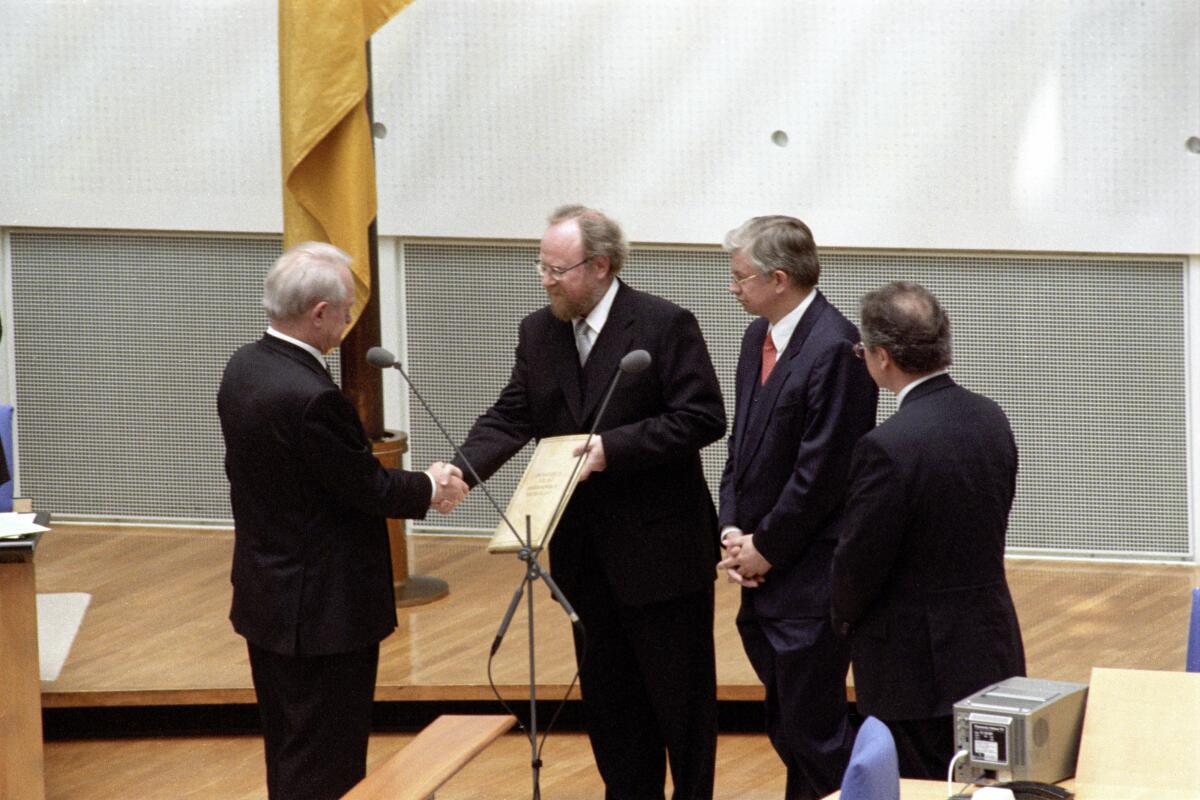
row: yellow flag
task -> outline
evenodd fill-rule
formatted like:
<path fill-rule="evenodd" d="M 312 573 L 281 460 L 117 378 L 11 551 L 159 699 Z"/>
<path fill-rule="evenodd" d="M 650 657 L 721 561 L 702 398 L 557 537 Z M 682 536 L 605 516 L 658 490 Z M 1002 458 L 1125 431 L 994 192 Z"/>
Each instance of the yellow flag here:
<path fill-rule="evenodd" d="M 284 231 L 284 248 L 306 240 L 327 241 L 351 254 L 357 294 L 351 316 L 356 321 L 371 294 L 368 229 L 376 214 L 376 183 L 371 132 L 366 106 L 368 82 L 366 43 L 379 28 L 412 0 L 279 0 L 279 39 Z"/>

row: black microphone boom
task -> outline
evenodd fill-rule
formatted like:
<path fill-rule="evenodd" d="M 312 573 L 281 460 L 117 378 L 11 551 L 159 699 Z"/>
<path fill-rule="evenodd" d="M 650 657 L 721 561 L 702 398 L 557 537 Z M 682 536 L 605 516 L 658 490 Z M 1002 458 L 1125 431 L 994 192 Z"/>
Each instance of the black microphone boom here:
<path fill-rule="evenodd" d="M 521 539 L 520 534 L 491 494 L 473 466 L 420 393 L 394 355 L 384 348 L 377 346 L 367 350 L 366 358 L 369 363 L 381 369 L 394 368 L 401 374 L 407 384 L 453 449 L 456 454 L 466 466 L 478 486 L 517 539 Z"/>
<path fill-rule="evenodd" d="M 541 749 L 537 743 L 537 713 L 534 610 L 532 582 L 541 578 L 559 603 L 584 643 L 581 649 L 586 652 L 586 632 L 576 612 L 551 577 L 538 564 L 539 549 L 533 549 L 530 517 L 526 516 L 526 536 L 518 557 L 526 563 L 526 574 L 511 599 L 490 649 L 487 674 L 491 683 L 491 662 L 503 640 L 522 596 L 526 597 L 528 605 L 529 644 L 530 714 L 529 734 L 533 772 L 534 800 L 540 798 L 539 774 L 541 767 Z M 366 354 L 367 361 L 378 368 L 396 368 L 473 477 L 491 504 L 520 542 L 521 536 L 488 490 L 475 469 L 429 406 L 393 354 L 381 347 L 371 347 Z M 566 499 L 567 489 L 574 481 L 621 374 L 638 374 L 651 364 L 651 357 L 646 350 L 636 350 L 628 353 L 622 358 L 600 406 L 573 470 L 547 526 L 557 518 Z M 557 711 L 550 724 L 558 717 Z M 527 583 L 531 590 L 525 592 Z"/>
<path fill-rule="evenodd" d="M 611 397 L 622 374 L 636 374 L 642 372 L 650 365 L 652 358 L 646 350 L 640 349 L 629 352 L 623 356 L 614 374 L 578 457 L 571 474 L 570 479 L 564 488 L 555 509 L 554 513 L 550 518 L 551 522 L 559 517 L 567 493 L 567 489 L 574 480 L 586 455 L 591 440 L 594 436 Z"/>

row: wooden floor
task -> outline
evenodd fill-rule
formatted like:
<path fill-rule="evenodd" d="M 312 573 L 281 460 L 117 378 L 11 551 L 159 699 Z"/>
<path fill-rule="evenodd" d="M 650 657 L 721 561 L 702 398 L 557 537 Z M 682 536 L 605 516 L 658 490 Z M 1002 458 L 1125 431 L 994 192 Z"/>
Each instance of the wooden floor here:
<path fill-rule="evenodd" d="M 233 534 L 227 531 L 183 531 L 174 529 L 59 526 L 43 538 L 36 557 L 38 592 L 87 591 L 94 596 L 60 679 L 43 685 L 43 702 L 46 707 L 254 702 L 245 642 L 233 632 L 227 618 L 231 593 L 228 576 Z M 452 589 L 448 597 L 425 606 L 398 610 L 399 629 L 381 645 L 377 700 L 487 700 L 493 697 L 487 683 L 487 654 L 504 611 L 525 570 L 515 556 L 488 555 L 481 540 L 461 537 L 412 537 L 411 572 L 447 579 Z M 562 696 L 575 672 L 568 622 L 543 585 L 534 589 L 539 697 Z M 736 587 L 722 582 L 718 590 L 717 625 L 722 699 L 761 699 L 762 690 L 743 654 L 733 623 L 737 600 Z M 492 666 L 495 681 L 506 697 L 528 698 L 527 617 L 523 603 Z"/>
<path fill-rule="evenodd" d="M 71 707 L 251 703 L 253 696 L 244 644 L 227 623 L 232 535 L 229 531 L 59 525 L 43 538 L 36 557 L 39 592 L 89 592 L 94 597 L 60 679 L 42 686 L 45 707 Z M 1011 559 L 1009 578 L 1021 619 L 1030 676 L 1087 682 L 1093 666 L 1170 670 L 1183 668 L 1191 588 L 1200 584 L 1200 567 L 1179 565 L 1085 563 L 1064 561 Z M 410 540 L 412 572 L 445 578 L 452 588 L 449 597 L 427 606 L 399 610 L 399 630 L 381 645 L 378 700 L 487 700 L 486 656 L 499 621 L 524 568 L 511 556 L 489 556 L 478 539 L 422 537 Z M 48 798 L 263 798 L 261 741 L 237 736 L 47 743 Z M 782 793 L 782 768 L 762 735 L 723 735 L 719 749 L 718 798 L 775 798 Z M 438 793 L 439 800 L 529 796 L 528 744 L 508 735 Z M 758 700 L 763 693 L 744 656 L 733 622 L 738 600 L 737 587 L 719 581 L 716 623 L 719 695 L 724 700 Z M 569 626 L 543 586 L 536 588 L 539 697 L 561 695 L 573 673 Z M 553 798 L 594 798 L 602 793 L 583 735 L 555 735 L 547 749 L 543 786 Z M 507 698 L 528 698 L 526 617 L 522 606 L 494 666 L 495 677 Z M 407 739 L 397 733 L 373 736 L 371 760 L 384 759 Z"/>
<path fill-rule="evenodd" d="M 58 526 L 43 538 L 36 557 L 39 592 L 90 592 L 93 599 L 59 680 L 43 684 L 43 702 L 46 707 L 254 702 L 245 646 L 227 622 L 232 534 L 227 531 L 120 527 Z M 1087 682 L 1092 666 L 1175 670 L 1183 667 L 1191 588 L 1200 582 L 1200 569 L 1194 566 L 1009 559 L 1009 578 L 1021 620 L 1031 676 Z M 488 555 L 480 540 L 448 537 L 412 537 L 411 571 L 447 579 L 452 589 L 449 597 L 426 606 L 399 610 L 399 629 L 382 644 L 377 700 L 484 700 L 492 698 L 486 679 L 487 651 L 524 566 L 512 556 Z M 716 640 L 720 699 L 761 699 L 762 691 L 745 657 L 734 626 L 738 588 L 722 580 L 717 583 Z M 539 694 L 544 697 L 563 692 L 574 672 L 569 625 L 542 585 L 537 587 L 535 609 Z M 528 698 L 527 631 L 523 604 L 494 663 L 495 680 L 507 697 Z"/>

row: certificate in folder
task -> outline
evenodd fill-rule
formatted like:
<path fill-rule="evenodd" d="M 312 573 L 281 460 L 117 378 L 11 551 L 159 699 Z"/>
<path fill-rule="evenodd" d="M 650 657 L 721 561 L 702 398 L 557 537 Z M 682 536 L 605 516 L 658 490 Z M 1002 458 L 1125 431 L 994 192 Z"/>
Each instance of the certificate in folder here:
<path fill-rule="evenodd" d="M 586 434 L 571 435 L 545 438 L 540 441 L 506 509 L 506 516 L 517 529 L 517 537 L 502 518 L 499 522 L 488 546 L 489 553 L 515 552 L 525 545 L 527 515 L 530 520 L 533 548 L 538 549 L 546 546 L 579 479 L 576 465 L 579 460 L 572 452 L 589 438 Z"/>

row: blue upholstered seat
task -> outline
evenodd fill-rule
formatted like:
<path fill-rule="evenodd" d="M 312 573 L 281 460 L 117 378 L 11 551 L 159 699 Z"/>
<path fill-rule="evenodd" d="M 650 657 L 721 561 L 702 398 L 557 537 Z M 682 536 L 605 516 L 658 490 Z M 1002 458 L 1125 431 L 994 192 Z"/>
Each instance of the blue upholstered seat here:
<path fill-rule="evenodd" d="M 13 469 L 14 465 L 12 456 L 13 452 L 12 436 L 13 430 L 13 405 L 0 405 L 0 440 L 3 444 L 3 450 L 8 468 L 8 474 L 14 475 Z M 12 511 L 13 501 L 14 481 L 8 479 L 0 488 L 0 512 Z"/>
<path fill-rule="evenodd" d="M 841 787 L 841 800 L 899 800 L 900 784 L 897 753 L 893 738 L 885 723 L 870 715 L 864 722 L 856 737 L 851 756 Z"/>
<path fill-rule="evenodd" d="M 1188 638 L 1186 662 L 1186 671 L 1191 672 L 1200 672 L 1200 588 L 1193 588 Z"/>

